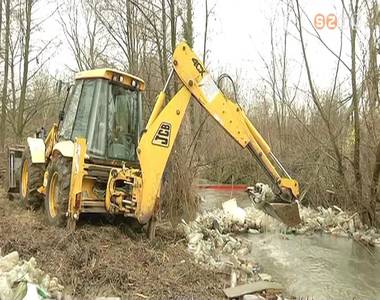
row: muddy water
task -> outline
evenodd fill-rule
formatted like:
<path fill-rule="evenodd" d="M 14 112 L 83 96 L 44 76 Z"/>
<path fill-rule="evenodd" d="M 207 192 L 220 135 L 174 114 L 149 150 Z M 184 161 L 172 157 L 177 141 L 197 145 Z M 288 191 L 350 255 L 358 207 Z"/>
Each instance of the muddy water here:
<path fill-rule="evenodd" d="M 290 294 L 311 299 L 380 299 L 380 248 L 368 249 L 349 239 L 317 234 L 311 235 L 289 235 L 285 236 L 274 233 L 265 233 L 263 234 L 244 234 L 239 237 L 246 239 L 252 243 L 252 250 L 251 255 L 253 260 L 258 262 L 263 267 L 262 271 L 271 274 L 273 279 L 282 283 Z M 200 195 L 204 198 L 203 209 L 207 210 L 216 207 L 221 207 L 222 202 L 231 198 L 231 196 L 236 198 L 240 206 L 244 207 L 250 204 L 244 192 L 228 192 L 205 190 L 199 190 Z"/>

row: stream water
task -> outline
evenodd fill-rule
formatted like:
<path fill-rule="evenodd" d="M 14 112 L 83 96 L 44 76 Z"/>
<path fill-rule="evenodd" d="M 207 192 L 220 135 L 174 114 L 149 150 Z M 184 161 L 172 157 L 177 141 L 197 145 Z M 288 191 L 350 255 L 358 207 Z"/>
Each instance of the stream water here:
<path fill-rule="evenodd" d="M 263 268 L 262 272 L 272 275 L 274 280 L 282 283 L 286 288 L 288 293 L 295 296 L 312 299 L 380 299 L 380 248 L 367 248 L 347 238 L 339 238 L 324 234 L 302 235 L 282 235 L 278 233 L 264 233 L 262 234 L 243 234 L 239 236 L 252 243 L 251 255 L 253 260 L 259 263 Z M 200 190 L 199 194 L 204 200 L 202 209 L 207 210 L 221 207 L 222 202 L 236 197 L 238 203 L 242 208 L 251 205 L 244 192 L 232 192 L 209 190 Z"/>

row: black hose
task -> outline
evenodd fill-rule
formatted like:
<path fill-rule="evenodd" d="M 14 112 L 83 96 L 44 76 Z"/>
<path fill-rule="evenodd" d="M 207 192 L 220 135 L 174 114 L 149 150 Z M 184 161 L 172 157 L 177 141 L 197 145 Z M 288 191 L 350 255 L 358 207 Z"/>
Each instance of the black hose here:
<path fill-rule="evenodd" d="M 218 77 L 217 81 L 217 85 L 220 90 L 221 90 L 221 88 L 220 84 L 222 80 L 222 79 L 227 78 L 231 83 L 233 88 L 235 101 L 236 103 L 239 107 L 241 110 L 241 107 L 238 101 L 237 93 L 235 83 L 234 81 L 229 74 L 225 73 L 223 73 Z"/>
<path fill-rule="evenodd" d="M 233 88 L 235 100 L 236 103 L 239 107 L 242 111 L 242 109 L 237 99 L 237 93 L 234 81 L 233 80 L 230 75 L 226 73 L 223 73 L 218 77 L 217 82 L 218 89 L 221 90 L 220 84 L 222 79 L 227 78 L 231 83 Z M 189 147 L 187 148 L 189 149 L 193 146 L 194 142 L 196 142 L 200 133 L 206 121 L 210 115 L 208 114 L 207 114 L 201 123 L 197 130 Z M 194 149 L 190 160 L 189 165 L 191 164 L 197 143 L 195 143 Z"/>

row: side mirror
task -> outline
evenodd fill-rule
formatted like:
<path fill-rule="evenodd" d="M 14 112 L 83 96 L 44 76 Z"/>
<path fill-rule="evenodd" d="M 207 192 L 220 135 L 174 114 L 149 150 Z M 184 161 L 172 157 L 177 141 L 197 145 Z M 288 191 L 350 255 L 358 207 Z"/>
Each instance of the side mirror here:
<path fill-rule="evenodd" d="M 65 115 L 63 110 L 62 109 L 59 113 L 59 119 L 60 123 L 62 120 L 63 122 L 64 116 Z"/>

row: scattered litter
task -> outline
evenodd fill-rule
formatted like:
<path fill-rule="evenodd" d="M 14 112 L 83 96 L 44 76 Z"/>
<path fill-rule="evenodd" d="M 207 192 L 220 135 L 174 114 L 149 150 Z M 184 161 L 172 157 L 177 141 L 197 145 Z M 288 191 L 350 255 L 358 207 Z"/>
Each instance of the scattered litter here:
<path fill-rule="evenodd" d="M 380 246 L 380 233 L 375 229 L 364 226 L 361 222 L 358 214 L 349 214 L 336 206 L 329 208 L 319 207 L 315 209 L 300 206 L 299 209 L 302 222 L 294 227 L 289 227 L 269 216 L 255 207 L 240 208 L 234 198 L 223 203 L 222 208 L 211 211 L 205 211 L 198 215 L 194 221 L 187 223 L 183 221 L 182 228 L 187 238 L 189 251 L 193 254 L 196 262 L 211 270 L 218 270 L 230 275 L 232 288 L 237 283 L 272 282 L 272 277 L 268 274 L 260 272 L 260 267 L 254 262 L 248 260 L 247 255 L 251 250 L 251 245 L 245 240 L 240 239 L 236 234 L 241 233 L 257 234 L 263 232 L 273 232 L 303 234 L 309 234 L 317 232 L 321 232 L 343 237 L 351 237 L 368 245 Z M 262 198 L 258 197 L 263 202 L 273 196 L 268 185 L 262 185 L 261 190 L 265 192 Z"/>
<path fill-rule="evenodd" d="M 272 281 L 272 276 L 268 274 L 264 273 L 259 273 L 258 275 L 261 280 L 266 281 Z"/>
<path fill-rule="evenodd" d="M 319 207 L 316 209 L 305 207 L 301 207 L 300 212 L 302 221 L 301 225 L 293 229 L 297 233 L 302 233 L 323 232 L 342 237 L 352 237 L 353 239 L 371 246 L 380 246 L 380 234 L 378 230 L 374 228 L 370 228 L 362 224 L 358 214 L 356 213 L 350 215 L 349 213 L 345 212 L 335 205 L 334 207 L 327 208 Z"/>
<path fill-rule="evenodd" d="M 19 259 L 19 255 L 16 251 L 0 258 L 0 299 L 19 300 L 34 300 L 50 298 L 51 299 L 55 293 L 63 290 L 63 286 L 58 283 L 58 279 L 54 277 L 52 278 L 37 267 L 36 261 L 33 257 L 28 261 L 23 261 Z"/>
<path fill-rule="evenodd" d="M 259 295 L 247 294 L 249 295 L 244 295 L 243 298 L 243 300 L 265 300 L 265 298 Z"/>
<path fill-rule="evenodd" d="M 244 224 L 244 223 L 246 216 L 246 212 L 241 207 L 237 206 L 237 203 L 235 198 L 232 199 L 227 201 L 222 204 L 224 213 L 229 216 L 233 222 L 237 222 L 239 224 Z"/>
<path fill-rule="evenodd" d="M 254 293 L 256 293 L 265 290 L 276 290 L 281 291 L 283 288 L 281 284 L 274 282 L 262 281 L 258 281 L 256 282 L 250 283 L 229 288 L 224 289 L 223 291 L 228 298 L 235 298 L 249 294 Z"/>
<path fill-rule="evenodd" d="M 233 270 L 231 271 L 230 282 L 230 287 L 235 287 L 237 284 L 237 275 L 235 270 Z"/>
<path fill-rule="evenodd" d="M 200 216 L 194 221 L 188 224 L 183 221 L 183 228 L 187 237 L 189 249 L 193 254 L 197 263 L 201 264 L 209 269 L 218 269 L 229 274 L 231 267 L 239 268 L 243 264 L 238 259 L 239 254 L 241 256 L 250 252 L 248 243 L 226 232 L 227 226 L 230 226 L 236 225 L 235 229 L 238 229 L 245 224 L 236 219 L 234 221 L 230 214 L 225 214 L 221 209 L 217 215 L 209 214 L 205 214 Z M 218 224 L 217 229 L 215 229 L 215 224 Z M 234 232 L 230 228 L 228 232 Z M 228 225 L 227 222 L 232 222 Z"/>

